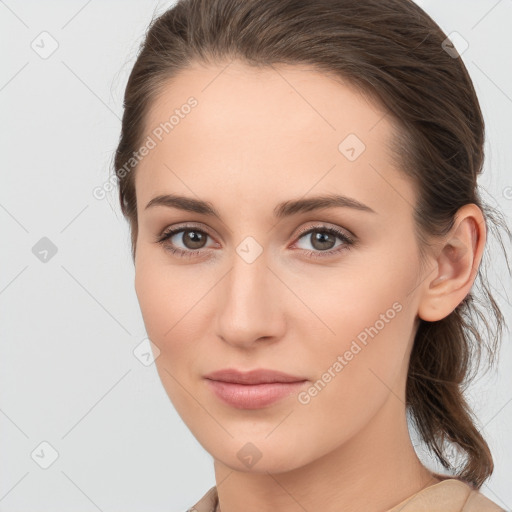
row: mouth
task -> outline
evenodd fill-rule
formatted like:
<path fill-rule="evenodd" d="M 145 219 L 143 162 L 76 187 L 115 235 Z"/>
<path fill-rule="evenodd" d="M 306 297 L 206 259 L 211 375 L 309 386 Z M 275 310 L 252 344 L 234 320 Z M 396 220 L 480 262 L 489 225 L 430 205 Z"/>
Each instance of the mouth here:
<path fill-rule="evenodd" d="M 284 398 L 296 394 L 308 381 L 290 382 L 286 383 L 280 382 L 256 384 L 243 384 L 217 381 L 206 379 L 209 386 L 216 396 L 225 403 L 233 407 L 240 409 L 259 409 L 271 405 Z"/>
<path fill-rule="evenodd" d="M 286 383 L 301 382 L 307 380 L 305 377 L 296 376 L 275 370 L 265 369 L 256 369 L 249 371 L 244 371 L 229 368 L 225 369 L 219 370 L 206 375 L 205 378 L 218 381 L 241 384 L 255 384 L 278 383 Z"/>
<path fill-rule="evenodd" d="M 224 403 L 239 409 L 259 409 L 273 404 L 285 398 L 295 394 L 309 381 L 303 377 L 295 376 L 278 371 L 261 369 L 244 372 L 232 369 L 226 369 L 211 373 L 204 377 L 207 384 L 216 396 Z"/>

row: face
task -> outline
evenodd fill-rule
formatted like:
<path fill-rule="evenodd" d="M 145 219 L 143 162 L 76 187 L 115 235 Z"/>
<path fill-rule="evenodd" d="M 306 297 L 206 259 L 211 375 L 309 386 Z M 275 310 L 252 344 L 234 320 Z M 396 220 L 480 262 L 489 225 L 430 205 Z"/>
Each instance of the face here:
<path fill-rule="evenodd" d="M 191 66 L 163 90 L 147 116 L 147 135 L 154 143 L 137 167 L 136 185 L 139 231 L 136 247 L 135 286 L 148 336 L 159 350 L 155 363 L 166 391 L 180 416 L 204 448 L 217 460 L 239 471 L 278 472 L 296 469 L 346 445 L 368 426 L 389 434 L 380 410 L 403 411 L 407 366 L 417 318 L 420 263 L 413 219 L 415 196 L 412 184 L 395 166 L 387 146 L 393 129 L 383 109 L 364 100 L 354 89 L 319 72 L 291 66 L 255 70 L 235 61 L 228 66 Z M 247 391 L 245 402 L 227 403 L 215 391 L 237 392 L 232 385 L 214 384 L 204 376 L 220 369 L 270 369 L 293 375 L 303 382 L 268 386 L 265 392 Z M 341 196 L 336 203 L 314 203 L 314 198 Z M 152 203 L 153 198 L 169 195 L 186 199 Z M 249 466 L 243 454 L 256 455 L 257 463 Z M 265 400 L 276 390 L 284 392 L 274 401 Z M 166 123 L 174 112 L 173 127 Z"/>

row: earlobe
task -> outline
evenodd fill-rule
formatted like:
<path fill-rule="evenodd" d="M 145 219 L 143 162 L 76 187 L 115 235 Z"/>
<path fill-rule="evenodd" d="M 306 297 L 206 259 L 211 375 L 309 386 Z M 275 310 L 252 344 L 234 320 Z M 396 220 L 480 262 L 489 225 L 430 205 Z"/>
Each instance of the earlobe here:
<path fill-rule="evenodd" d="M 430 273 L 425 281 L 417 315 L 422 319 L 428 321 L 438 321 L 449 315 L 463 300 L 471 290 L 482 256 L 486 238 L 485 220 L 479 207 L 474 204 L 466 204 L 458 210 L 453 227 L 447 235 L 442 238 L 431 266 L 436 270 Z"/>

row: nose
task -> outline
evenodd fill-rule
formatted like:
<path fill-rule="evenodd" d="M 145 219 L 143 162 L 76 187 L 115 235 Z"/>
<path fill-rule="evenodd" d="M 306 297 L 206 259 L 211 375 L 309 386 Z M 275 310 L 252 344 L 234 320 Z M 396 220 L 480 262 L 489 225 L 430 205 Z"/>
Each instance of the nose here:
<path fill-rule="evenodd" d="M 242 348 L 251 348 L 256 342 L 264 339 L 268 341 L 276 341 L 282 337 L 286 328 L 286 317 L 284 307 L 285 287 L 268 265 L 267 260 L 262 253 L 255 261 L 249 263 L 237 255 L 233 259 L 233 266 L 219 285 L 222 289 L 218 296 L 217 311 L 217 335 L 225 342 L 235 347 Z"/>

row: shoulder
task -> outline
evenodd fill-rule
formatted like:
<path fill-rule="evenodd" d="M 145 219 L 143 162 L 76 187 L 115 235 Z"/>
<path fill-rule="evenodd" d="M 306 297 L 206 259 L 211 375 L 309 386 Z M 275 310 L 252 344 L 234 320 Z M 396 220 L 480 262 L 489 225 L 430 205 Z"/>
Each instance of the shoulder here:
<path fill-rule="evenodd" d="M 448 478 L 434 485 L 428 487 L 403 501 L 388 512 L 431 512 L 435 510 L 446 512 L 506 512 L 506 511 L 473 487 L 463 481 L 456 478 Z M 196 504 L 189 508 L 186 512 L 215 512 L 218 501 L 217 489 L 214 485 L 201 498 Z"/>
<path fill-rule="evenodd" d="M 455 478 L 447 478 L 438 483 L 427 487 L 398 504 L 386 512 L 429 512 L 433 511 L 454 512 L 505 512 L 503 509 L 472 486 L 461 479 Z"/>
<path fill-rule="evenodd" d="M 477 490 L 471 489 L 467 499 L 461 511 L 462 512 L 505 512 L 505 510 Z"/>
<path fill-rule="evenodd" d="M 217 507 L 218 499 L 217 490 L 216 486 L 213 486 L 202 496 L 200 500 L 187 510 L 186 512 L 215 512 Z"/>

